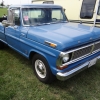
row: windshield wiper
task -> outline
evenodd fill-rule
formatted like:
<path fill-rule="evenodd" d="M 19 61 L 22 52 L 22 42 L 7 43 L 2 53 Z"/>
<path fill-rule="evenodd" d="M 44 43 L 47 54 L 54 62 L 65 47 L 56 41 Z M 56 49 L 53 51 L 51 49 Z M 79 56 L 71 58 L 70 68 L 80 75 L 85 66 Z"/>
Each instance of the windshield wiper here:
<path fill-rule="evenodd" d="M 67 23 L 69 21 L 56 21 L 54 22 L 49 22 L 53 24 L 60 23 Z"/>
<path fill-rule="evenodd" d="M 39 23 L 33 23 L 35 24 L 30 24 L 30 26 L 41 26 L 43 24 Z"/>
<path fill-rule="evenodd" d="M 50 25 L 52 23 L 41 23 L 44 25 Z"/>
<path fill-rule="evenodd" d="M 50 25 L 52 23 L 36 23 L 34 24 L 30 24 L 30 26 L 37 26 L 46 25 Z"/>

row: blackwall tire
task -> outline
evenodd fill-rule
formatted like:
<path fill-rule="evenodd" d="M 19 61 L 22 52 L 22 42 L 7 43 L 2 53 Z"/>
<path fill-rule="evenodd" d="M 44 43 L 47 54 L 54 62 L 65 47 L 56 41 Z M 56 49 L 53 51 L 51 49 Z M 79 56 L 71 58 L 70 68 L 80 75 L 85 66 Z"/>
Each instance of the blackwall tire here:
<path fill-rule="evenodd" d="M 47 84 L 51 83 L 55 80 L 55 76 L 53 75 L 51 71 L 48 63 L 46 59 L 42 56 L 38 54 L 34 55 L 34 56 L 32 60 L 32 66 L 35 74 L 38 79 L 42 82 Z"/>

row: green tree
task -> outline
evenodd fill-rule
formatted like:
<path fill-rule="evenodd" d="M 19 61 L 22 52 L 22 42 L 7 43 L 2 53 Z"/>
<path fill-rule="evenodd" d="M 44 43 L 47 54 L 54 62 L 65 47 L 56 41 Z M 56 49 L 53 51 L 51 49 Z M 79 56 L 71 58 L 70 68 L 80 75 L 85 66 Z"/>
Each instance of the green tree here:
<path fill-rule="evenodd" d="M 4 1 L 2 0 L 2 2 L 0 4 L 2 6 L 4 6 Z"/>

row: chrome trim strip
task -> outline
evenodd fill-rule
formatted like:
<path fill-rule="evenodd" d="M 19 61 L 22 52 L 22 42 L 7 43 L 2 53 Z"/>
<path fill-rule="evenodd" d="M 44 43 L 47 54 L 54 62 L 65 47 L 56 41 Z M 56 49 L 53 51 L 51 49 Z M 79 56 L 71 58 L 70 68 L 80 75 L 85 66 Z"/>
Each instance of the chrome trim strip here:
<path fill-rule="evenodd" d="M 89 57 L 89 55 L 91 56 L 90 52 L 89 54 L 85 55 L 86 56 L 82 56 L 78 58 L 68 62 L 64 64 L 61 64 L 63 65 L 59 67 L 61 67 L 74 63 L 87 57 Z"/>
<path fill-rule="evenodd" d="M 100 41 L 96 41 L 98 42 L 95 42 L 95 44 L 100 43 Z"/>
<path fill-rule="evenodd" d="M 78 67 L 76 67 L 76 68 L 64 73 L 58 72 L 56 75 L 57 79 L 62 80 L 62 81 L 66 80 L 76 74 L 89 67 L 86 66 L 88 66 L 91 60 L 87 62 L 86 62 Z M 100 56 L 96 57 L 94 58 L 100 59 Z"/>
<path fill-rule="evenodd" d="M 93 51 L 92 54 L 96 53 L 100 51 L 100 49 Z"/>
<path fill-rule="evenodd" d="M 68 62 L 62 65 L 61 67 L 74 63 L 87 57 L 91 56 L 99 51 L 95 51 L 97 52 L 93 52 L 91 55 L 90 53 L 86 55 L 76 59 Z M 100 49 L 99 50 L 100 52 Z"/>
<path fill-rule="evenodd" d="M 92 53 L 94 49 L 95 45 L 95 42 L 94 45 L 93 45 L 90 53 Z"/>
<path fill-rule="evenodd" d="M 87 62 L 82 65 L 68 72 L 64 73 L 58 72 L 56 75 L 57 79 L 62 80 L 63 81 L 68 79 L 69 78 L 75 73 L 85 67 L 88 66 L 89 62 Z"/>
<path fill-rule="evenodd" d="M 57 66 L 61 67 L 74 63 L 87 57 L 91 56 L 96 53 L 100 51 L 100 49 L 93 51 L 94 48 L 97 43 L 100 43 L 100 41 L 98 41 L 93 43 L 92 43 L 83 47 L 78 48 L 70 51 L 65 52 L 61 52 L 57 61 Z M 62 57 L 66 54 L 71 53 L 72 53 L 73 56 L 74 51 L 76 51 L 87 47 L 92 46 L 93 44 L 93 49 L 92 47 L 91 52 L 85 55 L 73 60 L 71 60 L 68 62 L 64 64 L 61 64 L 61 60 L 60 62 L 61 58 Z M 72 58 L 71 57 L 71 59 L 72 59 Z"/>
<path fill-rule="evenodd" d="M 88 47 L 92 45 L 94 45 L 94 43 L 91 43 L 91 44 L 78 48 L 70 51 L 64 52 L 65 54 L 74 52 L 75 51 Z"/>

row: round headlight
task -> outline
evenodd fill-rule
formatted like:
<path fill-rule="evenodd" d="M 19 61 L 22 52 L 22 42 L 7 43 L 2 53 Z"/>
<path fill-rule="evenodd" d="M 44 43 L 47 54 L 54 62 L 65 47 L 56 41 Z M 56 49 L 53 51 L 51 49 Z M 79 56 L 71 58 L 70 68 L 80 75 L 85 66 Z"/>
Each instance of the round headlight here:
<path fill-rule="evenodd" d="M 69 59 L 69 54 L 66 54 L 62 59 L 63 63 L 66 63 Z"/>

